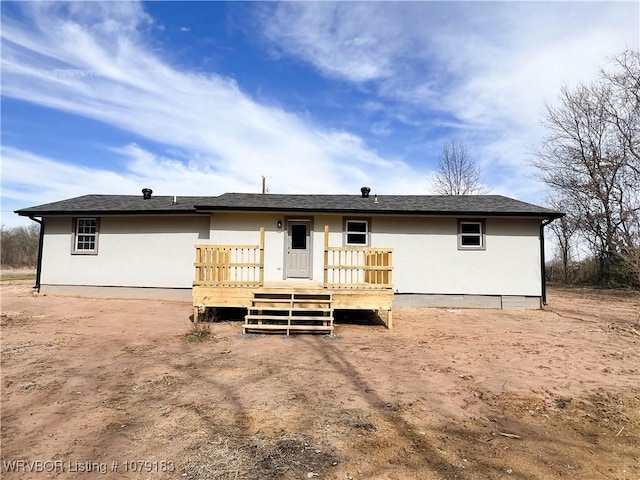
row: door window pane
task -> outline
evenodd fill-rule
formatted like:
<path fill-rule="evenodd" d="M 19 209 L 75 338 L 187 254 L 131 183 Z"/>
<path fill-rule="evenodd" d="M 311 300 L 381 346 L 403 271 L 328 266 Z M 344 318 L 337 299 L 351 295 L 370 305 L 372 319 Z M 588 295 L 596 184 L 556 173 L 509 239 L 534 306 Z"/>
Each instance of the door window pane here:
<path fill-rule="evenodd" d="M 291 248 L 294 249 L 307 250 L 307 225 L 303 224 L 292 224 L 291 227 Z"/>

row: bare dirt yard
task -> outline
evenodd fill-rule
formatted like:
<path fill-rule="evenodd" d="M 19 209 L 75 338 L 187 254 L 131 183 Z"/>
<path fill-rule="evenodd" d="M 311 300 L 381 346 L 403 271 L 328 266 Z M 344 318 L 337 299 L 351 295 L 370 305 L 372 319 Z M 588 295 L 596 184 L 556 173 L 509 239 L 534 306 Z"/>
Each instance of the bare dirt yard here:
<path fill-rule="evenodd" d="M 632 293 L 550 289 L 549 306 L 541 311 L 396 309 L 394 331 L 377 325 L 339 324 L 333 336 L 242 335 L 239 321 L 209 323 L 200 338 L 191 328 L 189 303 L 31 296 L 30 282 L 15 280 L 2 282 L 1 355 L 1 478 L 262 479 L 640 479 L 640 296 Z"/>

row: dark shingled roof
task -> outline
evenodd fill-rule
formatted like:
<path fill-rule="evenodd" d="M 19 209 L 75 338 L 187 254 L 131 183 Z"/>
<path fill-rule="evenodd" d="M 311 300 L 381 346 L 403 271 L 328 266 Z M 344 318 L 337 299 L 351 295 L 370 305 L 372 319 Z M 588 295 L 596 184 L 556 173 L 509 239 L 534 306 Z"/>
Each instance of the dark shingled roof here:
<path fill-rule="evenodd" d="M 365 198 L 359 195 L 319 195 L 311 194 L 301 195 L 228 193 L 220 196 L 201 197 L 179 196 L 174 206 L 172 196 L 154 196 L 146 201 L 141 195 L 88 195 L 19 210 L 15 213 L 26 216 L 134 214 L 192 214 L 200 212 L 221 211 L 321 212 L 351 214 L 391 214 L 458 215 L 499 216 L 526 216 L 548 218 L 560 218 L 564 213 L 498 195 L 457 196 L 405 195 L 382 195 Z"/>
<path fill-rule="evenodd" d="M 381 195 L 364 198 L 359 195 L 299 195 L 227 193 L 218 197 L 212 197 L 209 202 L 196 205 L 199 210 L 274 211 L 307 211 L 341 213 L 420 214 L 449 215 L 453 214 L 525 216 L 556 217 L 563 215 L 559 212 L 498 195 L 455 196 L 413 195 Z"/>
<path fill-rule="evenodd" d="M 145 199 L 140 195 L 86 195 L 51 203 L 22 209 L 16 211 L 19 215 L 30 216 L 64 215 L 113 214 L 176 214 L 195 213 L 195 204 L 208 202 L 213 197 L 193 197 L 177 196 L 177 203 L 173 205 L 173 196 L 153 196 L 149 199 Z"/>

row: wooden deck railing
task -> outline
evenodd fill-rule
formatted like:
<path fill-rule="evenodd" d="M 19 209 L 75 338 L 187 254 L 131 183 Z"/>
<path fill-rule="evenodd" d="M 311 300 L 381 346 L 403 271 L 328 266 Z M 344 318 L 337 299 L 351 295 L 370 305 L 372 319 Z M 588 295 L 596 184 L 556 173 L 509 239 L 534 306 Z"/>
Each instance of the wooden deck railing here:
<path fill-rule="evenodd" d="M 264 246 L 265 230 L 260 228 L 260 243 L 256 245 L 218 245 L 204 244 L 196 245 L 195 277 L 194 286 L 258 288 L 264 286 Z M 354 247 L 329 247 L 329 229 L 326 225 L 324 241 L 324 273 L 323 284 L 324 288 L 345 289 L 392 289 L 392 250 L 388 248 Z"/>
<path fill-rule="evenodd" d="M 389 289 L 393 288 L 392 279 L 392 250 L 388 248 L 354 247 L 329 247 L 329 228 L 325 225 L 324 248 L 324 288 L 363 289 Z"/>
<path fill-rule="evenodd" d="M 260 228 L 260 245 L 218 245 L 204 244 L 196 245 L 195 277 L 194 286 L 235 287 L 261 287 L 264 282 L 264 228 Z"/>

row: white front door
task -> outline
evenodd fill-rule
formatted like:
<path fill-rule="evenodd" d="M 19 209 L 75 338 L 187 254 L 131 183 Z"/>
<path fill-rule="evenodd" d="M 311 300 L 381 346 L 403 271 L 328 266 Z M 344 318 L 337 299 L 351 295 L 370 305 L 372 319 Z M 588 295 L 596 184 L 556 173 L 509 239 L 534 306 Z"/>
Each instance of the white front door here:
<path fill-rule="evenodd" d="M 287 246 L 285 262 L 285 270 L 287 278 L 310 278 L 311 263 L 310 244 L 310 220 L 288 220 L 287 232 Z"/>

